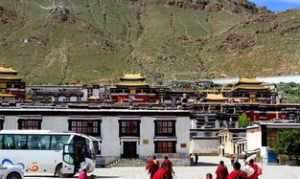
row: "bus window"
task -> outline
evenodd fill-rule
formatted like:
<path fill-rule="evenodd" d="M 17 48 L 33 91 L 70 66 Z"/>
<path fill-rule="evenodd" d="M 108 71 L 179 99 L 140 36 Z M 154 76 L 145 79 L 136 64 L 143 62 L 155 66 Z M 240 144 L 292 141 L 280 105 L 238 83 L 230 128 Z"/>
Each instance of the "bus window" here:
<path fill-rule="evenodd" d="M 3 135 L 0 135 L 0 149 L 3 149 Z"/>
<path fill-rule="evenodd" d="M 90 141 L 87 139 L 85 139 L 85 157 L 87 158 L 91 158 L 92 153 L 91 152 L 90 145 Z"/>
<path fill-rule="evenodd" d="M 53 135 L 51 141 L 51 150 L 62 150 L 65 143 L 66 145 L 68 142 L 69 136 L 65 135 Z"/>
<path fill-rule="evenodd" d="M 14 143 L 14 139 L 13 135 L 4 135 L 3 146 L 4 149 L 15 149 Z"/>
<path fill-rule="evenodd" d="M 27 136 L 25 135 L 16 135 L 14 136 L 15 142 L 15 148 L 18 149 L 27 149 Z"/>
<path fill-rule="evenodd" d="M 46 135 L 29 135 L 28 138 L 28 148 L 32 150 L 49 150 L 50 144 L 50 136 Z"/>

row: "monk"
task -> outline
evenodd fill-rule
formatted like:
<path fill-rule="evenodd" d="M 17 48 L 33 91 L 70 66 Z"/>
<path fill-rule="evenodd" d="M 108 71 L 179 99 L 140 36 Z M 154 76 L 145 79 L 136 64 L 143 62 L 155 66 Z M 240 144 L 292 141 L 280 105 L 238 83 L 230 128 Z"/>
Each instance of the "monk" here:
<path fill-rule="evenodd" d="M 206 179 L 213 179 L 213 177 L 211 173 L 207 173 L 206 175 Z"/>
<path fill-rule="evenodd" d="M 220 161 L 220 162 L 215 172 L 216 174 L 216 179 L 227 179 L 228 174 L 228 170 L 224 163 L 224 161 Z"/>
<path fill-rule="evenodd" d="M 167 179 L 172 179 L 172 175 L 175 174 L 174 169 L 173 171 L 173 166 L 172 162 L 168 159 L 168 156 L 165 156 L 164 159 L 163 163 L 162 163 L 165 167 L 166 165 L 167 171 Z"/>
<path fill-rule="evenodd" d="M 249 179 L 258 179 L 258 176 L 262 175 L 261 174 L 261 170 L 259 166 L 255 163 L 253 159 L 252 158 L 249 162 L 249 166 L 253 168 L 254 172 L 250 177 L 249 175 Z"/>
<path fill-rule="evenodd" d="M 244 172 L 240 170 L 241 166 L 239 162 L 235 162 L 233 165 L 234 170 L 232 171 L 228 177 L 228 179 L 247 179 L 247 174 Z"/>
<path fill-rule="evenodd" d="M 153 156 L 152 159 L 150 159 L 147 163 L 146 170 L 148 170 L 148 172 L 150 175 L 150 179 L 153 179 L 154 174 L 159 170 L 159 162 L 156 158 L 156 156 Z"/>
<path fill-rule="evenodd" d="M 162 162 L 161 168 L 156 172 L 154 173 L 156 174 L 154 174 L 152 179 L 168 179 L 168 175 L 167 174 L 168 170 L 167 166 L 163 163 Z"/>
<path fill-rule="evenodd" d="M 87 170 L 85 169 L 84 169 L 80 171 L 79 174 L 78 178 L 81 179 L 90 179 L 87 174 Z"/>

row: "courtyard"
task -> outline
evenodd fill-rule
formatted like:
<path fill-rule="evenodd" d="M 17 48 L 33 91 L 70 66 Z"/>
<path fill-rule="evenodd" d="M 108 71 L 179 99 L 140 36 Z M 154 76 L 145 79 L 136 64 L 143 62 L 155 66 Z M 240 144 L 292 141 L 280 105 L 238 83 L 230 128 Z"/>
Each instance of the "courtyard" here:
<path fill-rule="evenodd" d="M 214 173 L 216 168 L 215 164 L 220 160 L 224 160 L 227 165 L 230 173 L 231 169 L 228 159 L 216 157 L 200 157 L 199 160 L 200 163 L 206 163 L 199 166 L 189 167 L 177 166 L 179 167 L 174 167 L 176 175 L 176 179 L 205 179 L 205 173 Z M 114 167 L 112 168 L 97 168 L 94 174 L 97 175 L 97 178 L 106 179 L 150 179 L 144 167 Z M 263 174 L 259 179 L 300 179 L 300 167 L 286 166 L 263 165 Z M 38 177 L 25 177 L 25 179 L 35 179 Z M 53 179 L 53 177 L 40 177 L 46 179 Z"/>

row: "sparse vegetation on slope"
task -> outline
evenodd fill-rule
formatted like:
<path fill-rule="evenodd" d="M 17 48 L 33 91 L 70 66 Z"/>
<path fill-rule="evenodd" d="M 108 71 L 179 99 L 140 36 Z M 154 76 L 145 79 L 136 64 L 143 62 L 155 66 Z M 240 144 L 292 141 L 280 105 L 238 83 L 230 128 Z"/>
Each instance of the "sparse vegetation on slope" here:
<path fill-rule="evenodd" d="M 130 71 L 141 71 L 152 81 L 183 79 L 191 80 L 200 78 L 236 75 L 261 75 L 294 74 L 300 70 L 299 33 L 300 11 L 290 11 L 278 14 L 273 14 L 264 9 L 260 9 L 246 0 L 112 0 L 9 0 L 0 0 L 0 61 L 8 64 L 16 68 L 28 83 L 39 84 L 44 83 L 61 84 L 79 80 L 83 82 L 109 81 L 117 79 L 122 73 Z"/>

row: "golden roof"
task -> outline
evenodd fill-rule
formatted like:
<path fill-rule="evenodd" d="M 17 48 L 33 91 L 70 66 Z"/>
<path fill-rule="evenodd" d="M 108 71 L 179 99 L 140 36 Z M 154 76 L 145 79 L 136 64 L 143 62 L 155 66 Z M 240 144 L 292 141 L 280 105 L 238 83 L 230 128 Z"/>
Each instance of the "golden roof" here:
<path fill-rule="evenodd" d="M 123 78 L 122 76 L 121 79 L 122 80 L 145 80 L 144 75 L 143 77 L 141 73 L 136 73 L 134 74 L 124 74 Z"/>
<path fill-rule="evenodd" d="M 258 84 L 263 83 L 258 81 L 257 82 L 256 78 L 240 78 L 238 82 L 238 84 L 243 83 L 247 83 L 247 84 L 251 83 L 254 84 Z"/>
<path fill-rule="evenodd" d="M 145 82 L 141 81 L 142 82 L 128 81 L 122 81 L 124 82 L 120 82 L 116 85 L 121 86 L 146 86 L 149 85 Z"/>
<path fill-rule="evenodd" d="M 17 71 L 16 71 L 10 67 L 4 64 L 0 64 L 0 73 L 17 73 Z"/>
<path fill-rule="evenodd" d="M 238 86 L 237 86 L 233 89 L 239 89 L 254 90 L 268 90 L 271 89 L 265 86 L 252 86 L 244 85 L 240 85 Z"/>
<path fill-rule="evenodd" d="M 99 99 L 95 96 L 91 96 L 87 99 L 92 100 L 96 100 Z"/>
<path fill-rule="evenodd" d="M 1 71 L 0 73 L 0 79 L 9 80 L 13 80 L 22 79 L 16 76 L 1 76 Z"/>
<path fill-rule="evenodd" d="M 0 97 L 15 97 L 15 95 L 6 93 L 0 93 Z"/>
<path fill-rule="evenodd" d="M 232 90 L 240 89 L 249 90 L 270 90 L 270 88 L 266 86 L 263 85 L 262 82 L 257 81 L 256 78 L 240 78 L 238 82 L 239 83 L 237 83 L 233 86 Z"/>
<path fill-rule="evenodd" d="M 207 94 L 206 99 L 207 100 L 225 100 L 228 99 L 221 94 Z"/>
<path fill-rule="evenodd" d="M 133 74 L 125 74 L 120 80 L 122 81 L 118 83 L 117 86 L 146 86 L 148 85 L 145 81 L 144 75 L 143 77 L 141 73 L 137 73 Z"/>

